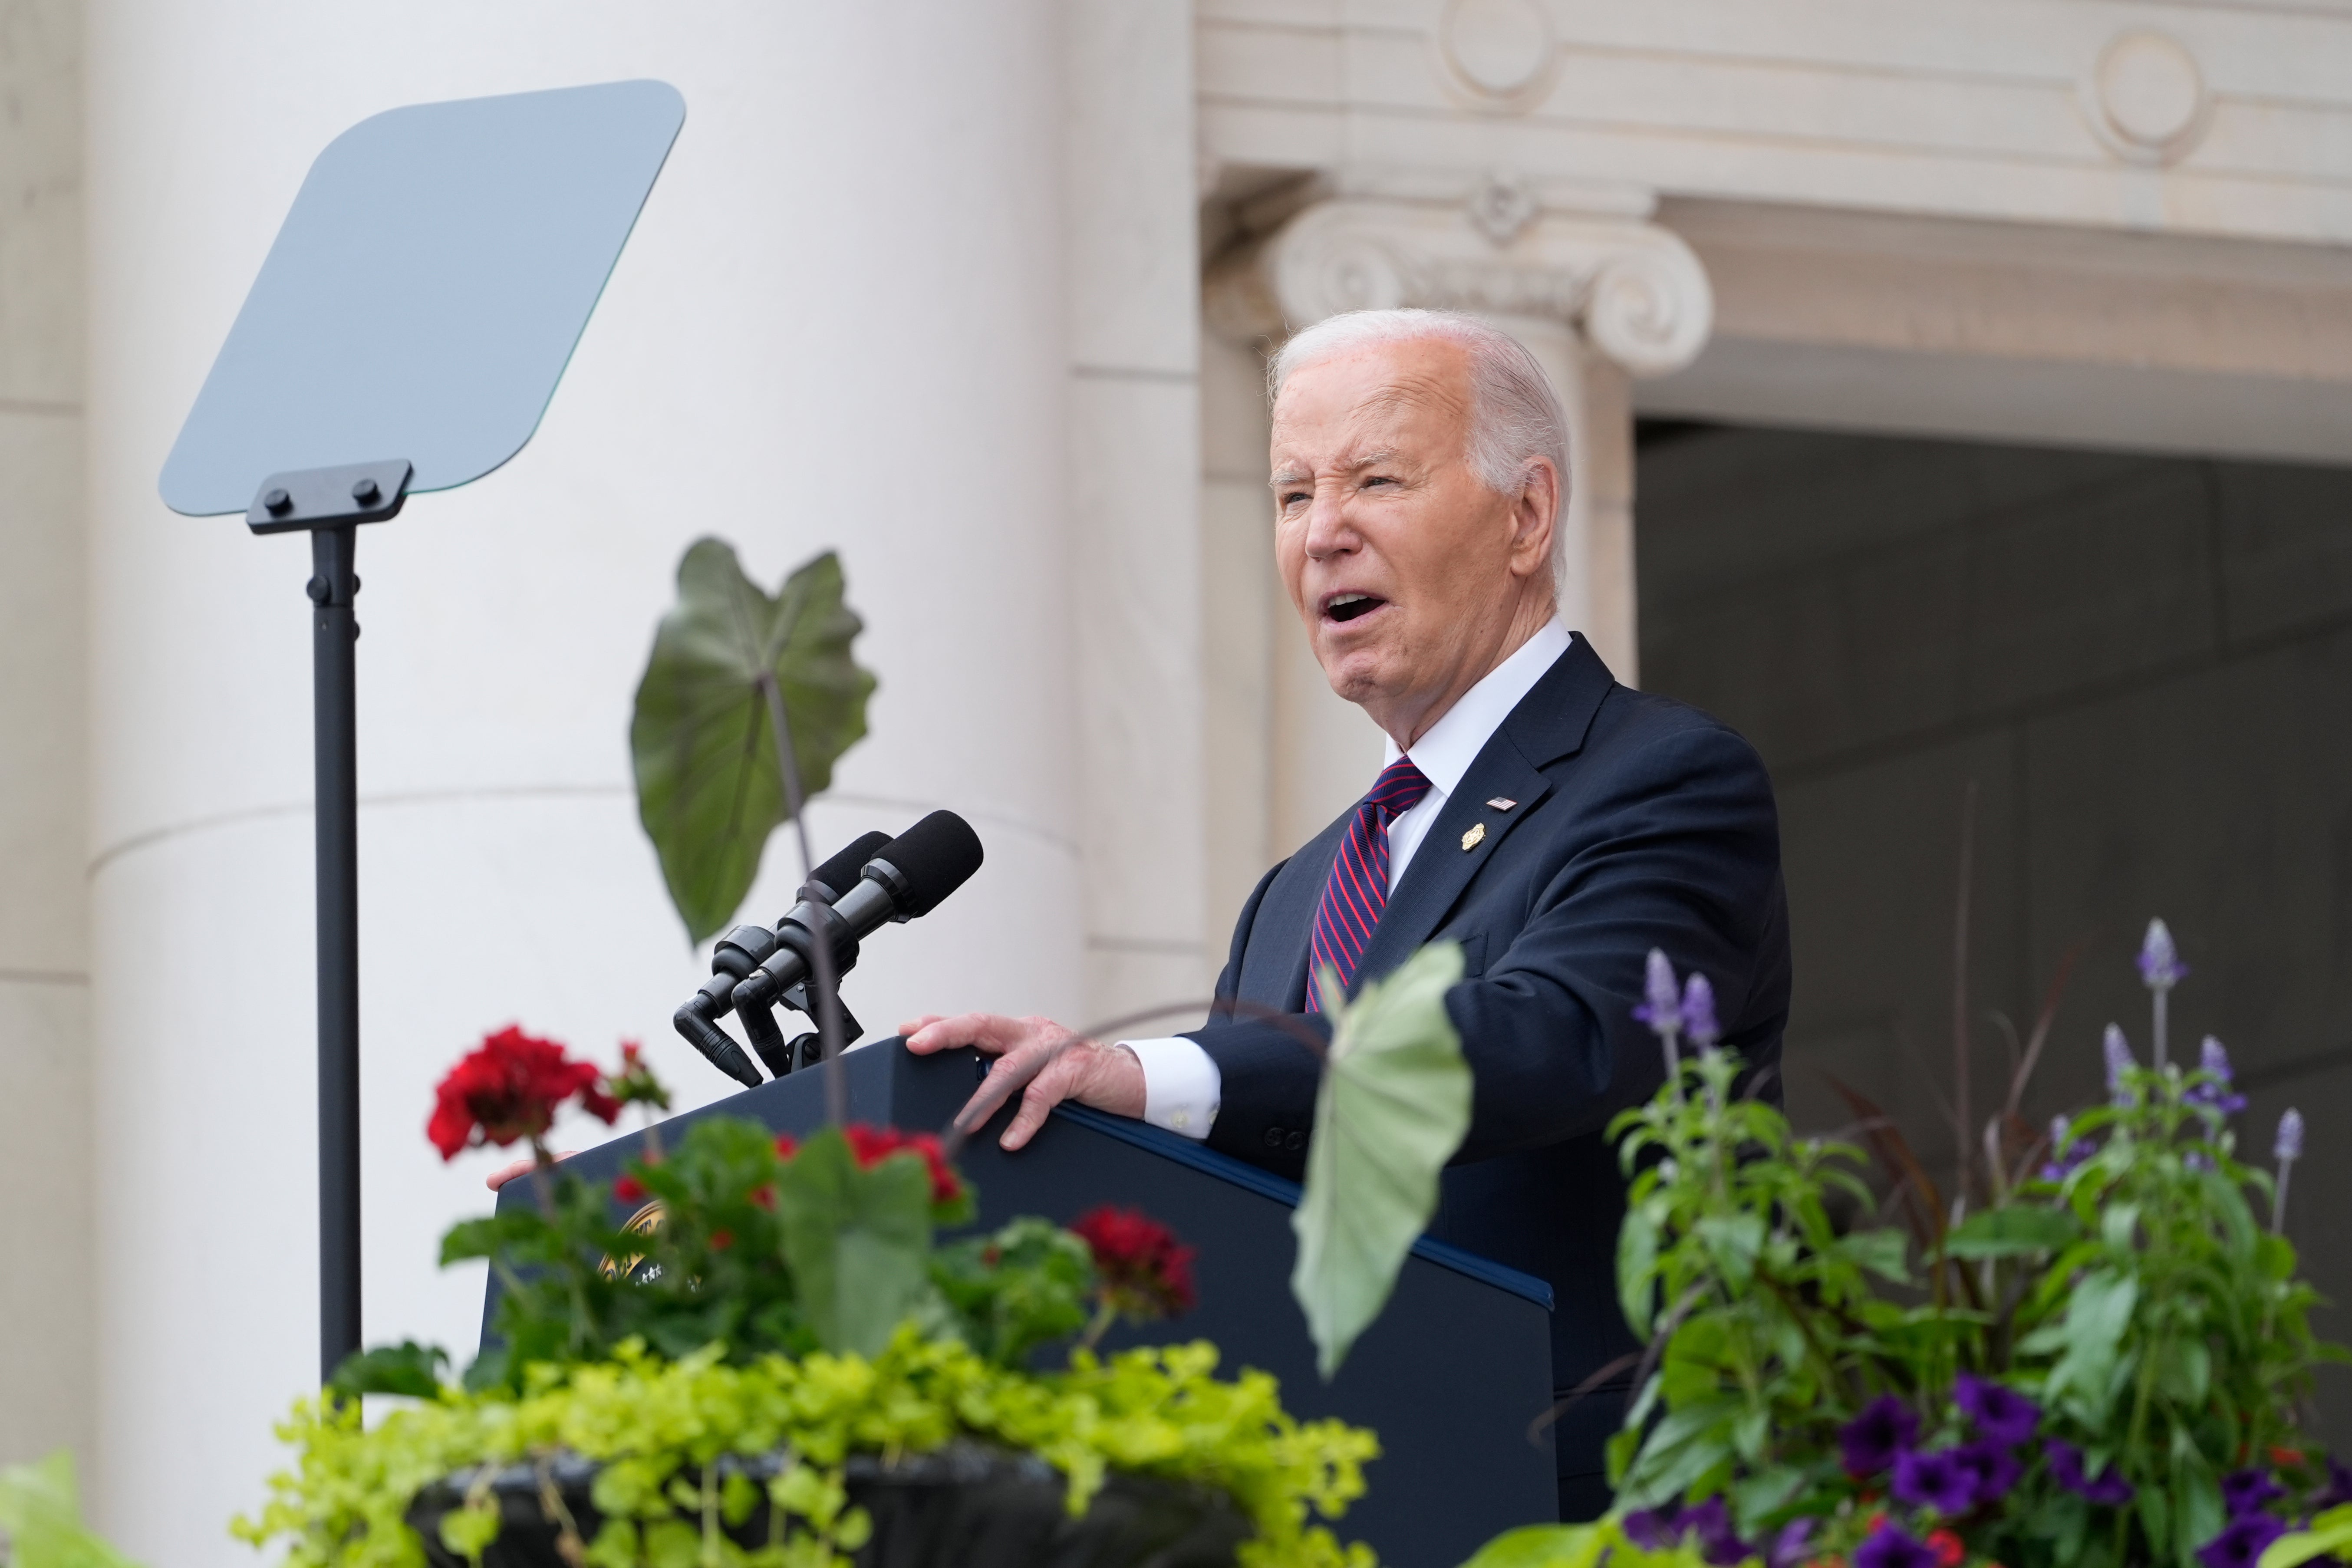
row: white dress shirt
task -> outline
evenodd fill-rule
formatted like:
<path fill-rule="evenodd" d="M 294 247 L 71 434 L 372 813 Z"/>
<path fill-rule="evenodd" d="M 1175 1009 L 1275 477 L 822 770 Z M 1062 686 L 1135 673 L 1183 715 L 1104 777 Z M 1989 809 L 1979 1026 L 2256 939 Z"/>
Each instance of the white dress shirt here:
<path fill-rule="evenodd" d="M 1431 785 L 1427 795 L 1389 825 L 1389 889 L 1392 893 L 1418 847 L 1480 752 L 1509 714 L 1573 642 L 1572 634 L 1556 619 L 1546 623 L 1519 647 L 1462 696 L 1415 744 L 1409 755 Z M 1146 1092 L 1144 1121 L 1194 1139 L 1205 1139 L 1220 1107 L 1221 1074 L 1213 1059 L 1192 1039 L 1171 1037 L 1117 1042 L 1135 1055 L 1144 1071 Z M 1391 739 L 1387 742 L 1384 767 L 1403 755 Z"/>

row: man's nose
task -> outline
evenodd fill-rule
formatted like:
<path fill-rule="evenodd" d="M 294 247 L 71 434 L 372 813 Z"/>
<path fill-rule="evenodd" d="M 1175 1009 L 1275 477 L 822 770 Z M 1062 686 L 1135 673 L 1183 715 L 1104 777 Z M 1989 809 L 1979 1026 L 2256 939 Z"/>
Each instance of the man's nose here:
<path fill-rule="evenodd" d="M 1322 489 L 1310 500 L 1305 543 L 1306 555 L 1318 561 L 1352 549 L 1356 542 L 1353 528 L 1347 515 L 1347 491 Z"/>

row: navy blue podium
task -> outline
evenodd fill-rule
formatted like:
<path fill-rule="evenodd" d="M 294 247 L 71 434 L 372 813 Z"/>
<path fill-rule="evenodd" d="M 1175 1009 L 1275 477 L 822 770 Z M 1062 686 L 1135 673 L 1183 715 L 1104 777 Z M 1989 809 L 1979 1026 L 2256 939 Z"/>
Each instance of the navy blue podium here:
<path fill-rule="evenodd" d="M 1383 1316 L 1359 1342 L 1332 1384 L 1320 1381 L 1302 1313 L 1289 1294 L 1297 1185 L 1144 1123 L 1066 1106 L 1019 1154 L 1005 1154 L 993 1141 L 1006 1112 L 964 1147 L 958 1165 L 977 1189 L 982 1228 L 1031 1214 L 1066 1224 L 1101 1202 L 1142 1208 L 1197 1249 L 1198 1309 L 1174 1321 L 1113 1331 L 1105 1346 L 1208 1339 L 1220 1345 L 1225 1372 L 1254 1366 L 1279 1379 L 1286 1407 L 1301 1418 L 1336 1416 L 1379 1432 L 1383 1456 L 1368 1468 L 1369 1495 L 1351 1507 L 1335 1532 L 1372 1544 L 1389 1568 L 1453 1568 L 1501 1530 L 1557 1518 L 1558 1498 L 1549 1428 L 1530 1438 L 1528 1427 L 1552 1403 L 1548 1283 L 1425 1239 L 1415 1247 Z M 970 1095 L 985 1065 L 975 1051 L 915 1058 L 893 1038 L 846 1054 L 851 1119 L 913 1131 L 943 1129 Z M 673 1130 L 709 1113 L 743 1115 L 802 1136 L 824 1123 L 822 1074 L 805 1070 L 744 1091 L 667 1123 Z M 631 1134 L 575 1156 L 571 1165 L 591 1180 L 610 1180 L 636 1152 L 642 1134 Z M 500 1205 L 529 1202 L 521 1183 L 502 1193 Z"/>

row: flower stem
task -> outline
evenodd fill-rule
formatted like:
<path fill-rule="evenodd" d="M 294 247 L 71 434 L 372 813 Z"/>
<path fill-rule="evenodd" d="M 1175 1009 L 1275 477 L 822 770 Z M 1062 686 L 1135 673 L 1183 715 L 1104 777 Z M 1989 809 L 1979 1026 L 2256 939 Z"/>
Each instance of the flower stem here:
<path fill-rule="evenodd" d="M 1081 1351 L 1092 1352 L 1118 1318 L 1118 1310 L 1107 1294 L 1098 1303 L 1095 1313 L 1076 1349 Z"/>

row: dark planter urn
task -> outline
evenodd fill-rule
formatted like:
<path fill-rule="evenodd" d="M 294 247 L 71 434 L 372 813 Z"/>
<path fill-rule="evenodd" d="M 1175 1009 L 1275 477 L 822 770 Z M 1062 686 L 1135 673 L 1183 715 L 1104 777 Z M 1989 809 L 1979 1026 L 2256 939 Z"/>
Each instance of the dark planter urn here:
<path fill-rule="evenodd" d="M 974 1444 L 959 1443 L 887 1466 L 877 1455 L 852 1455 L 844 1465 L 848 1500 L 872 1517 L 873 1536 L 854 1556 L 858 1568 L 1233 1568 L 1236 1546 L 1252 1532 L 1250 1523 L 1228 1496 L 1211 1489 L 1112 1473 L 1081 1518 L 1066 1512 L 1066 1478 L 1038 1458 Z M 593 1541 L 604 1521 L 590 1498 L 597 1465 L 572 1456 L 538 1466 L 520 1462 L 499 1470 L 489 1482 L 501 1516 L 501 1531 L 481 1558 L 483 1568 L 572 1568 L 562 1547 L 561 1502 L 581 1541 Z M 480 1479 L 478 1469 L 456 1473 L 422 1489 L 405 1514 L 435 1568 L 467 1568 L 467 1561 L 442 1546 L 438 1525 Z M 763 1488 L 758 1509 L 740 1527 L 722 1527 L 735 1543 L 751 1549 L 770 1541 L 772 1523 Z M 720 1460 L 721 1473 L 738 1470 L 762 1483 L 776 1475 L 779 1460 L 772 1457 Z"/>

